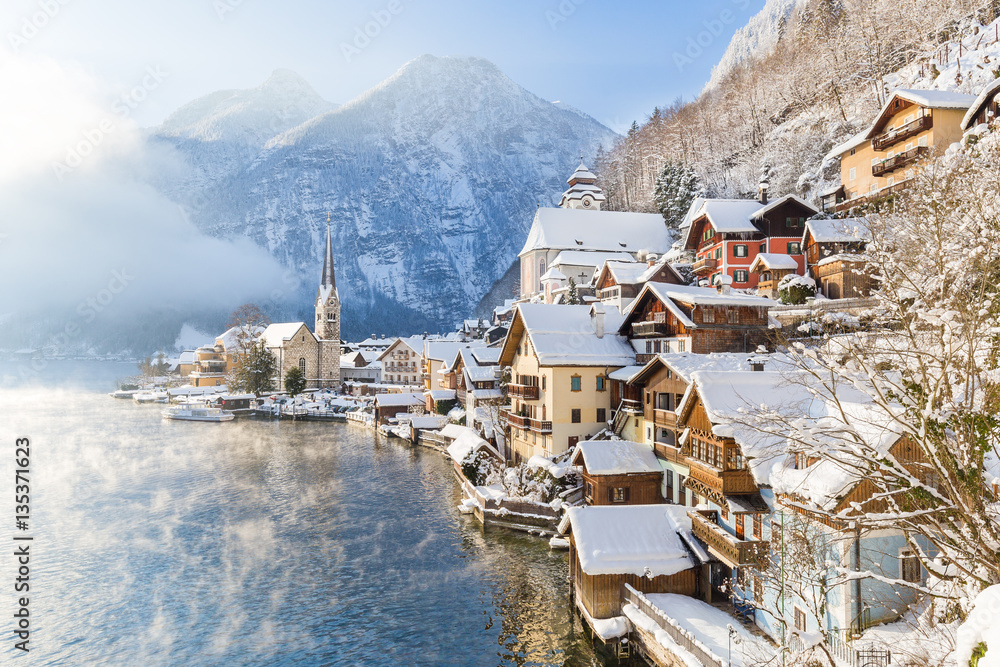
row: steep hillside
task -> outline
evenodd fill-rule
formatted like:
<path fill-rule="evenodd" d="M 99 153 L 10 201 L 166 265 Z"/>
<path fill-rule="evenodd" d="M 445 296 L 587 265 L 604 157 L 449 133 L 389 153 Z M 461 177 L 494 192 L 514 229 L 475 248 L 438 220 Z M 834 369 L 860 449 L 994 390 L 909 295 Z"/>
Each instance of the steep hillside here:
<path fill-rule="evenodd" d="M 408 63 L 393 76 L 351 102 L 272 135 L 248 160 L 212 159 L 214 136 L 224 135 L 227 145 L 249 149 L 265 133 L 261 115 L 214 110 L 234 108 L 206 98 L 188 106 L 155 132 L 152 140 L 170 142 L 199 169 L 198 180 L 163 184 L 192 214 L 192 219 L 202 230 L 219 237 L 247 236 L 287 265 L 305 284 L 296 298 L 308 305 L 318 269 L 322 235 L 329 214 L 335 239 L 338 285 L 353 321 L 344 318 L 348 334 L 419 332 L 434 325 L 446 326 L 471 311 L 516 257 L 536 206 L 556 203 L 581 150 L 591 157 L 601 144 L 610 145 L 617 135 L 587 116 L 541 99 L 514 83 L 492 64 L 482 59 L 423 57 Z M 280 92 L 275 99 L 254 98 L 261 109 L 279 106 L 284 97 Z M 296 86 L 297 95 L 315 106 L 319 103 Z"/>

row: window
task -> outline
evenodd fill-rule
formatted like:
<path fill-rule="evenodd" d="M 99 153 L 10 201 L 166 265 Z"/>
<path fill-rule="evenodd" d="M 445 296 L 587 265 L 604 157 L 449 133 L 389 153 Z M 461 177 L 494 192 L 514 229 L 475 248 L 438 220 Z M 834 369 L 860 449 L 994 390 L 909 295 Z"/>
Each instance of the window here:
<path fill-rule="evenodd" d="M 702 322 L 707 323 L 715 323 L 715 311 L 714 307 L 708 306 L 704 306 L 702 309 Z"/>
<path fill-rule="evenodd" d="M 913 147 L 913 145 L 911 141 L 904 146 L 904 150 L 907 151 L 911 150 Z"/>
<path fill-rule="evenodd" d="M 664 471 L 665 478 L 666 498 L 669 502 L 673 503 L 675 498 L 674 489 L 674 472 L 668 469 Z"/>
<path fill-rule="evenodd" d="M 733 251 L 734 257 L 748 257 L 748 246 L 744 244 L 737 244 L 733 246 Z"/>
<path fill-rule="evenodd" d="M 597 408 L 597 420 L 599 423 L 607 421 L 606 414 L 606 408 Z"/>
<path fill-rule="evenodd" d="M 725 521 L 729 521 L 729 515 L 728 504 L 724 503 L 720 508 L 720 514 L 721 518 Z"/>
<path fill-rule="evenodd" d="M 755 513 L 752 518 L 752 536 L 756 539 L 761 539 L 762 533 L 762 522 L 761 515 Z"/>
<path fill-rule="evenodd" d="M 596 379 L 596 387 L 597 391 L 601 392 L 605 391 L 606 387 L 606 377 L 598 375 Z M 598 421 L 603 421 L 602 419 Z"/>
<path fill-rule="evenodd" d="M 925 136 L 923 137 L 919 137 L 917 142 L 919 147 L 926 147 L 928 144 L 927 137 Z"/>
<path fill-rule="evenodd" d="M 715 250 L 715 259 L 718 259 L 717 260 L 722 258 L 722 248 L 720 247 Z"/>
<path fill-rule="evenodd" d="M 805 218 L 803 217 L 786 217 L 785 224 L 786 228 L 801 228 L 804 224 Z"/>
<path fill-rule="evenodd" d="M 546 391 L 546 376 L 542 375 L 541 380 L 541 387 L 542 391 Z"/>
<path fill-rule="evenodd" d="M 881 159 L 876 157 L 877 158 L 872 158 L 871 162 L 871 166 L 875 166 L 879 164 L 882 160 Z"/>
<path fill-rule="evenodd" d="M 304 358 L 300 358 L 298 362 L 299 369 L 303 376 L 304 378 L 306 374 L 306 361 Z"/>
<path fill-rule="evenodd" d="M 609 493 L 609 501 L 615 503 L 624 503 L 629 501 L 629 487 L 612 487 L 608 489 Z"/>
<path fill-rule="evenodd" d="M 857 169 L 856 167 L 849 169 L 849 181 L 853 181 L 856 180 L 857 176 Z"/>
<path fill-rule="evenodd" d="M 733 275 L 734 281 L 738 283 L 743 283 L 748 282 L 749 278 L 749 273 L 745 270 L 736 270 Z"/>
<path fill-rule="evenodd" d="M 766 243 L 761 243 L 759 247 L 759 252 L 761 253 L 765 253 L 766 251 Z"/>
<path fill-rule="evenodd" d="M 879 188 L 877 183 L 871 183 L 869 192 L 873 193 L 877 192 Z"/>
<path fill-rule="evenodd" d="M 592 482 L 586 482 L 586 490 L 587 500 L 589 504 L 593 499 L 594 491 L 594 487 Z"/>
<path fill-rule="evenodd" d="M 797 255 L 801 254 L 801 246 L 800 242 L 789 242 L 787 246 L 787 254 L 792 255 Z"/>
<path fill-rule="evenodd" d="M 800 632 L 806 632 L 806 617 L 805 612 L 797 607 L 795 607 L 794 612 L 794 625 L 796 630 Z"/>
<path fill-rule="evenodd" d="M 745 536 L 745 514 L 735 514 L 735 520 L 736 536 L 738 540 L 743 540 Z"/>
<path fill-rule="evenodd" d="M 895 181 L 894 177 L 893 176 L 889 176 L 886 180 L 886 187 L 894 185 Z"/>
<path fill-rule="evenodd" d="M 707 240 L 712 238 L 715 234 L 715 230 L 713 228 L 709 227 L 703 234 L 703 240 Z"/>
<path fill-rule="evenodd" d="M 677 351 L 680 352 L 685 352 L 685 342 L 684 340 L 680 340 L 677 345 L 678 349 Z"/>
<path fill-rule="evenodd" d="M 856 148 L 851 148 L 849 154 L 852 156 L 856 154 Z"/>
<path fill-rule="evenodd" d="M 729 324 L 739 324 L 739 312 L 738 308 L 728 308 L 726 312 L 727 316 L 727 320 Z"/>
<path fill-rule="evenodd" d="M 571 423 L 581 423 L 581 409 L 571 409 Z"/>
<path fill-rule="evenodd" d="M 581 391 L 581 377 L 577 375 L 578 376 L 572 376 L 571 381 L 571 391 L 576 392 Z"/>
<path fill-rule="evenodd" d="M 902 550 L 899 555 L 900 567 L 900 578 L 904 581 L 918 584 L 921 580 L 921 568 L 918 557 L 910 550 Z"/>

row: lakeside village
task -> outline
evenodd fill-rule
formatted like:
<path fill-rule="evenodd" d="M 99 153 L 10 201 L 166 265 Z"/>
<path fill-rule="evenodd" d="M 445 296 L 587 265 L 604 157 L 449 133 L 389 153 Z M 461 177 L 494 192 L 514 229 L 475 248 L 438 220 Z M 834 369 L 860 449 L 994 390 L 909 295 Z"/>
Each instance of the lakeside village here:
<path fill-rule="evenodd" d="M 1000 110 L 1000 79 L 977 97 L 940 91 L 896 90 L 869 128 L 830 154 L 840 159 L 842 182 L 815 207 L 793 195 L 771 195 L 764 180 L 754 200 L 695 198 L 677 236 L 658 214 L 606 211 L 597 178 L 580 162 L 558 207 L 538 208 L 520 256 L 520 296 L 495 309 L 490 320 L 471 320 L 447 335 L 340 341 L 340 309 L 329 230 L 312 329 L 307 322 L 261 324 L 249 338 L 273 360 L 271 393 L 234 395 L 224 385 L 242 355 L 239 326 L 167 363 L 175 385 L 159 392 L 126 387 L 115 395 L 142 401 L 172 401 L 165 414 L 341 421 L 439 450 L 451 458 L 465 497 L 460 508 L 487 526 L 526 531 L 569 553 L 569 579 L 577 611 L 605 657 L 663 665 L 735 666 L 764 664 L 869 665 L 940 664 L 949 654 L 962 667 L 1000 650 L 1000 591 L 981 554 L 995 554 L 994 535 L 974 513 L 996 513 L 997 466 L 992 441 L 973 472 L 927 443 L 953 432 L 920 425 L 901 385 L 895 337 L 939 334 L 949 315 L 876 331 L 886 256 L 876 226 L 935 156 L 971 150 Z M 954 591 L 976 585 L 985 592 L 963 597 Z"/>

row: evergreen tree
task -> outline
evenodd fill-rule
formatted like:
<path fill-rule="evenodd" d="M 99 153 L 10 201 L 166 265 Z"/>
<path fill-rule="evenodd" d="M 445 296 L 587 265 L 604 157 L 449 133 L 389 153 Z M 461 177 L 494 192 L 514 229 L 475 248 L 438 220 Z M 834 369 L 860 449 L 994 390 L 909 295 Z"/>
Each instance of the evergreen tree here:
<path fill-rule="evenodd" d="M 657 209 L 663 216 L 668 228 L 676 230 L 679 226 L 693 201 L 703 193 L 703 187 L 698 176 L 693 168 L 679 162 L 668 161 L 664 166 L 656 182 L 654 193 L 654 202 Z"/>
<path fill-rule="evenodd" d="M 284 387 L 290 396 L 294 397 L 303 391 L 306 387 L 306 379 L 298 366 L 294 366 L 288 370 L 285 376 Z"/>
<path fill-rule="evenodd" d="M 572 276 L 569 280 L 567 299 L 567 303 L 570 305 L 579 305 L 581 302 L 578 293 L 577 286 Z"/>
<path fill-rule="evenodd" d="M 258 397 L 263 393 L 272 389 L 273 379 L 277 371 L 277 365 L 274 357 L 261 340 L 250 346 L 246 354 L 237 358 L 231 374 L 230 385 L 230 390 L 239 393 L 252 393 Z"/>

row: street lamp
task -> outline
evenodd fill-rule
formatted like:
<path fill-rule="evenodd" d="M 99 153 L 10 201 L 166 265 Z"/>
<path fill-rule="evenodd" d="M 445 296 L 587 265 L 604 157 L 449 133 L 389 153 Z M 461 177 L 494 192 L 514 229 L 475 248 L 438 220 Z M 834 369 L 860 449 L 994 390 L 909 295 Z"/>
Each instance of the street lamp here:
<path fill-rule="evenodd" d="M 738 645 L 742 642 L 737 629 L 730 624 L 727 624 L 729 647 L 728 646 L 729 654 L 728 664 L 731 666 L 732 662 L 732 644 L 735 643 Z"/>

